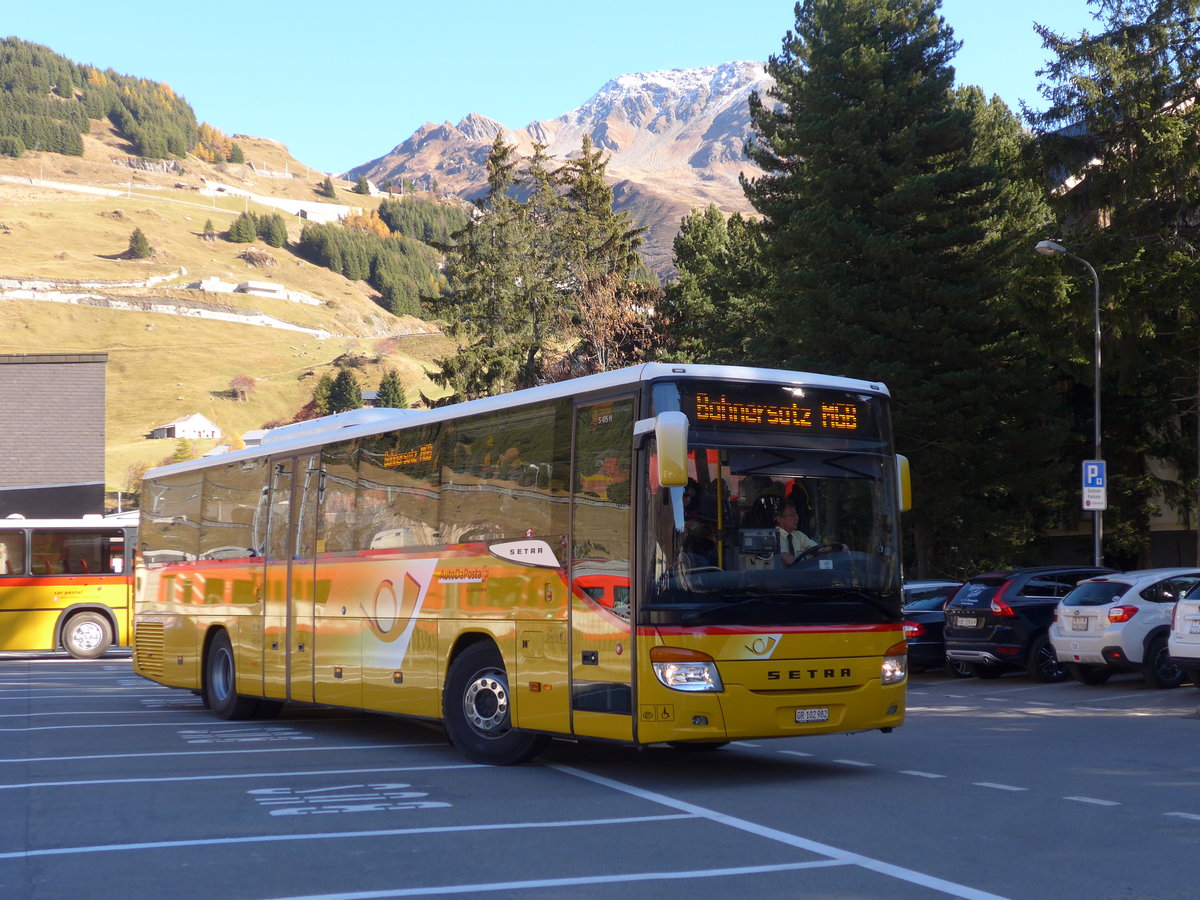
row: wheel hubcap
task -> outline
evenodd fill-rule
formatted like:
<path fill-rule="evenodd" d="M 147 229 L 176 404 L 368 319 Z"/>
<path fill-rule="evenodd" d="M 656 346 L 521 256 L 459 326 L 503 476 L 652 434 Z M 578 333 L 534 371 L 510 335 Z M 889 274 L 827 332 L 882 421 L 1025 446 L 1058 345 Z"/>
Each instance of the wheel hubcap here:
<path fill-rule="evenodd" d="M 98 624 L 90 621 L 75 626 L 72 631 L 72 640 L 75 646 L 81 650 L 88 651 L 93 650 L 101 644 L 103 639 L 103 631 Z"/>
<path fill-rule="evenodd" d="M 232 662 L 227 652 L 221 651 L 216 654 L 211 675 L 211 686 L 212 694 L 218 699 L 224 699 L 230 695 L 232 684 Z"/>
<path fill-rule="evenodd" d="M 492 671 L 479 674 L 469 685 L 464 695 L 463 701 L 464 715 L 477 731 L 491 736 L 496 736 L 508 730 L 507 723 L 509 708 L 508 688 L 505 680 L 500 673 Z"/>

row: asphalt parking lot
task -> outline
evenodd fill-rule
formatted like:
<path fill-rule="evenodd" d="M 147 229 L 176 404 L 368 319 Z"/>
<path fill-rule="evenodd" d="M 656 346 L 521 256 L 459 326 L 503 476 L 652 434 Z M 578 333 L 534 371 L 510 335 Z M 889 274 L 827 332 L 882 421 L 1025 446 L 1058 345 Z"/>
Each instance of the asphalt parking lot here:
<path fill-rule="evenodd" d="M 923 756 L 911 716 L 906 742 L 879 733 L 735 745 L 715 753 L 683 753 L 664 747 L 637 749 L 557 742 L 531 765 L 501 768 L 470 764 L 452 748 L 435 725 L 325 708 L 287 707 L 275 721 L 225 722 L 211 717 L 196 696 L 145 682 L 131 673 L 127 655 L 87 662 L 57 657 L 0 657 L 0 807 L 0 897 L 349 898 L 458 895 L 574 897 L 727 897 L 732 893 L 776 897 L 1034 896 L 1014 889 L 1024 882 L 947 861 L 934 844 L 924 854 L 897 816 L 927 782 L 956 777 L 954 756 L 944 774 L 926 753 L 924 766 L 908 765 Z M 950 692 L 1025 692 L 1028 682 L 914 681 L 910 703 L 935 723 L 956 707 Z M 1164 714 L 1195 734 L 1194 707 L 1200 692 L 1141 692 L 1141 701 L 1166 702 Z M 1016 773 L 993 772 L 995 784 L 1016 780 Z"/>

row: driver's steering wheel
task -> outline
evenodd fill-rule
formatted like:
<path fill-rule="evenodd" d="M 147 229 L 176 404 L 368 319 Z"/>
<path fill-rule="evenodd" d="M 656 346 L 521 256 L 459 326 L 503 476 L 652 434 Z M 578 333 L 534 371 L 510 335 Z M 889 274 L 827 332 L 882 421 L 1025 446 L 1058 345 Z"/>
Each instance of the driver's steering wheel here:
<path fill-rule="evenodd" d="M 836 543 L 825 543 L 815 545 L 806 549 L 796 556 L 796 561 L 814 558 L 819 554 L 825 552 L 840 552 L 847 549 L 846 544 Z"/>

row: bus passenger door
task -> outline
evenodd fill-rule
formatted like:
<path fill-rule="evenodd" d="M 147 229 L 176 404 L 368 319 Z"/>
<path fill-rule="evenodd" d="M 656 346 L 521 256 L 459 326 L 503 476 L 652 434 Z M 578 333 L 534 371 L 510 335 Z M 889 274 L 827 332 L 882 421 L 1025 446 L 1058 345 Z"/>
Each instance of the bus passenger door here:
<path fill-rule="evenodd" d="M 312 702 L 314 698 L 314 627 L 315 547 L 320 466 L 318 454 L 305 454 L 296 458 L 293 503 L 294 518 L 290 532 L 295 542 L 292 548 L 288 611 L 289 659 L 289 699 Z"/>
<path fill-rule="evenodd" d="M 264 693 L 267 697 L 312 701 L 313 697 L 312 637 L 313 629 L 313 595 L 317 482 L 317 464 L 315 455 L 273 460 L 268 528 L 264 565 L 264 632 L 263 655 Z"/>
<path fill-rule="evenodd" d="M 572 731 L 578 736 L 633 740 L 633 677 L 635 657 L 630 615 L 632 544 L 632 453 L 633 399 L 625 398 L 575 408 L 572 448 L 570 587 Z"/>

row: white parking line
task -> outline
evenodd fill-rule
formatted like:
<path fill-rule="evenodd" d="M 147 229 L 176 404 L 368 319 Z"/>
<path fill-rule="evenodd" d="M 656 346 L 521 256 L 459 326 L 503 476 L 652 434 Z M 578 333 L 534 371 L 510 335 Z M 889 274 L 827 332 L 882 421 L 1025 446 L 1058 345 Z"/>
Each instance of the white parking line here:
<path fill-rule="evenodd" d="M 903 774 L 930 779 L 939 779 L 946 778 L 947 776 L 940 774 L 926 772 L 915 770 L 900 770 L 900 774 Z"/>
<path fill-rule="evenodd" d="M 543 888 L 639 882 L 658 880 L 675 880 L 757 874 L 839 866 L 849 864 L 839 860 L 819 860 L 809 862 L 716 869 L 669 872 L 635 873 L 615 875 L 602 875 L 483 884 L 408 888 L 375 891 L 297 896 L 277 900 L 382 900 L 395 897 L 464 894 L 499 891 L 535 890 Z"/>
<path fill-rule="evenodd" d="M 101 754 L 70 756 L 53 756 L 5 759 L 0 758 L 0 764 L 95 760 L 108 759 L 158 758 L 219 755 L 300 752 L 308 753 L 319 752 L 340 752 L 364 750 L 403 749 L 444 746 L 444 742 L 433 741 L 420 743 L 354 745 L 317 747 L 307 746 L 277 746 L 259 749 L 229 749 L 227 744 L 209 750 L 106 754 Z"/>
<path fill-rule="evenodd" d="M 1015 792 L 1027 791 L 1030 789 L 1023 787 L 997 783 L 983 782 L 975 782 L 974 785 L 987 788 Z"/>
<path fill-rule="evenodd" d="M 833 762 L 844 765 L 858 767 L 875 767 L 874 763 L 844 759 L 835 759 Z"/>
<path fill-rule="evenodd" d="M 471 825 L 422 827 L 348 832 L 262 835 L 221 838 L 97 845 L 0 852 L 0 860 L 96 853 L 118 852 L 154 849 L 259 843 L 276 843 L 297 841 L 401 836 L 423 834 L 433 834 L 588 826 L 650 822 L 696 818 L 685 813 L 667 815 L 627 817 L 587 820 L 503 823 Z"/>
<path fill-rule="evenodd" d="M 97 779 L 62 781 L 31 782 L 16 784 L 1 784 L 0 790 L 121 784 L 167 783 L 289 777 L 299 777 L 356 774 L 451 770 L 486 767 L 475 763 L 455 764 L 325 770 L 305 770 L 281 772 L 260 772 L 241 774 L 227 774 L 192 776 Z"/>
<path fill-rule="evenodd" d="M 1121 806 L 1120 802 L 1107 800 L 1077 796 L 1066 796 L 1062 798 L 1066 800 L 1102 806 Z"/>
<path fill-rule="evenodd" d="M 550 764 L 548 768 L 603 786 L 752 834 L 873 871 L 906 882 L 969 900 L 999 900 L 996 895 L 878 860 L 702 807 L 694 804 L 560 764 Z"/>
<path fill-rule="evenodd" d="M 1200 815 L 1196 814 L 1180 812 L 1168 812 L 1163 815 L 1200 821 Z"/>

